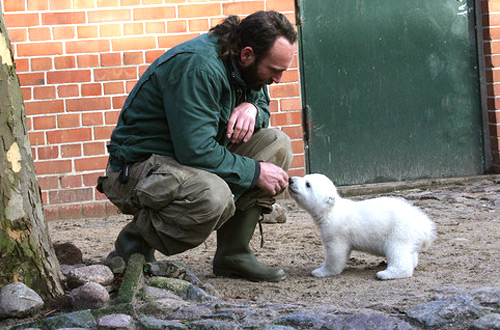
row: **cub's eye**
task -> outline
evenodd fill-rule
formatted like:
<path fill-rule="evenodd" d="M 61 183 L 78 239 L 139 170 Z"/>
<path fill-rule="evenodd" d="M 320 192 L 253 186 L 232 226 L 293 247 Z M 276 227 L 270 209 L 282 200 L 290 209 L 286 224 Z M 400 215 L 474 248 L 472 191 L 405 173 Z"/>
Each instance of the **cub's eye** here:
<path fill-rule="evenodd" d="M 307 183 L 305 184 L 307 188 L 310 188 L 311 186 L 309 182 L 305 182 Z"/>

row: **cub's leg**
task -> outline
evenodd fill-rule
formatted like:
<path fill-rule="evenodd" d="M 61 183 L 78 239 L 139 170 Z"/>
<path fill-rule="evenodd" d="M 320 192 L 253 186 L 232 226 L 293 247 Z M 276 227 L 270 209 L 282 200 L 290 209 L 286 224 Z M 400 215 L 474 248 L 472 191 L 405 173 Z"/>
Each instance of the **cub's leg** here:
<path fill-rule="evenodd" d="M 388 266 L 386 270 L 381 271 L 376 274 L 378 279 L 384 280 L 402 278 L 407 278 L 412 276 L 414 267 L 415 259 L 414 253 L 411 247 L 407 245 L 398 244 L 394 244 L 389 246 L 386 254 L 387 262 Z"/>
<path fill-rule="evenodd" d="M 325 260 L 320 267 L 312 271 L 311 274 L 316 277 L 324 277 L 338 275 L 343 271 L 347 262 L 350 252 L 350 248 L 347 244 L 339 242 L 328 242 L 324 243 L 325 255 Z"/>

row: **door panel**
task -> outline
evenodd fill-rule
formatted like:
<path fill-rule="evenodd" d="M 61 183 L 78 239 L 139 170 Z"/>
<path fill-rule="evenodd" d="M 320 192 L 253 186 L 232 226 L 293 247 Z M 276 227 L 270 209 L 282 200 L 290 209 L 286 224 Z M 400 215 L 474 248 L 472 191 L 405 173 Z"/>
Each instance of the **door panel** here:
<path fill-rule="evenodd" d="M 307 127 L 306 140 L 307 171 L 325 173 L 339 185 L 470 175 L 484 172 L 478 70 L 475 43 L 473 2 L 414 0 L 348 0 L 310 1 L 302 0 L 300 4 L 300 50 L 302 93 Z"/>

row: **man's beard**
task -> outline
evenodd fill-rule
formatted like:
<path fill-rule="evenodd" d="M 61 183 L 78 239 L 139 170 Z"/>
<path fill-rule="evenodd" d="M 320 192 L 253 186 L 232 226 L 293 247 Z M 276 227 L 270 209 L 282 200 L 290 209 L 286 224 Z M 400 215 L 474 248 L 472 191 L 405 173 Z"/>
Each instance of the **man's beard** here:
<path fill-rule="evenodd" d="M 240 66 L 240 73 L 248 88 L 257 91 L 261 89 L 267 84 L 270 84 L 270 82 L 262 80 L 257 73 L 258 61 L 254 61 L 253 63 L 246 67 L 244 67 Z"/>

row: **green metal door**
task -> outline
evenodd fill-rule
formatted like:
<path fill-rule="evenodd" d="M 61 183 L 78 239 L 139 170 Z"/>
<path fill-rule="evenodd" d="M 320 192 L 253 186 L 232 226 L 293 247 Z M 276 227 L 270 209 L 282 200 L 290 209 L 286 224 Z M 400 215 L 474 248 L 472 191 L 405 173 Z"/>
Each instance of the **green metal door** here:
<path fill-rule="evenodd" d="M 475 35 L 474 2 L 451 0 L 299 0 L 298 11 L 299 19 L 301 76 L 305 126 L 307 173 L 320 172 L 328 175 L 339 185 L 472 175 L 484 172 L 484 162 L 478 68 Z"/>

